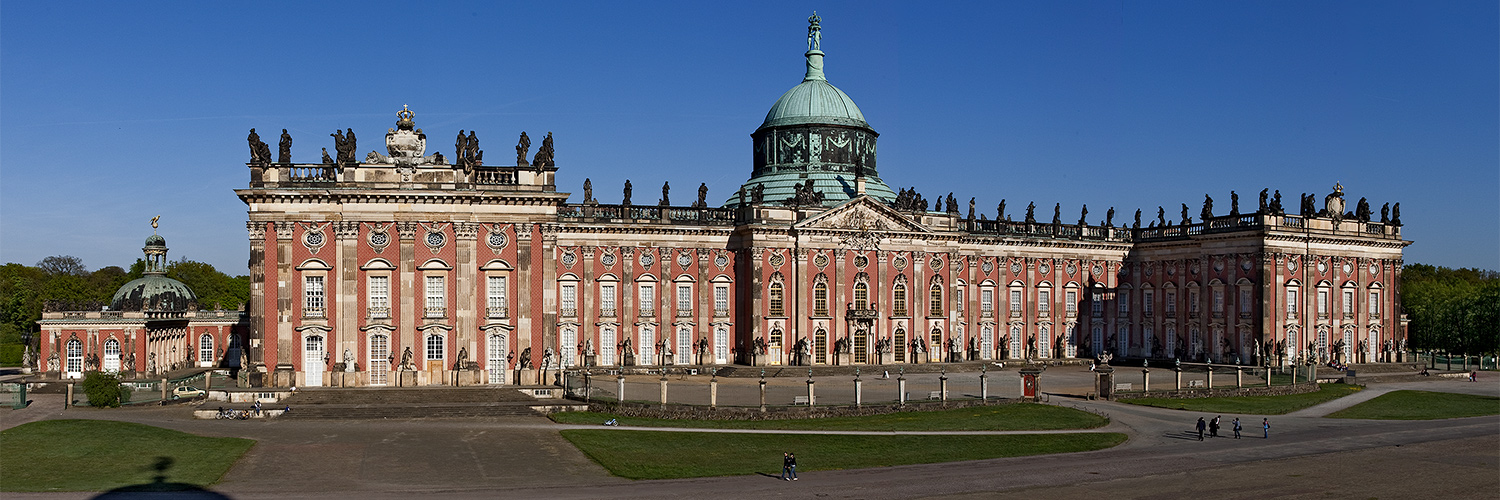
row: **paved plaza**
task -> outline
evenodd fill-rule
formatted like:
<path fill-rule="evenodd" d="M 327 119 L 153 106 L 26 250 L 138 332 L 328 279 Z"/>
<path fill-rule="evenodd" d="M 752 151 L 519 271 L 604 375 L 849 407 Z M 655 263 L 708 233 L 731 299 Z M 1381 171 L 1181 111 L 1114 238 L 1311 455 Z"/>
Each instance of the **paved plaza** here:
<path fill-rule="evenodd" d="M 188 406 L 171 406 L 120 410 L 62 409 L 59 395 L 37 394 L 32 408 L 0 411 L 0 428 L 50 418 L 93 418 L 132 421 L 204 435 L 248 437 L 258 442 L 214 489 L 234 498 L 409 498 L 416 496 L 449 498 L 530 496 L 541 498 L 700 498 L 707 494 L 728 498 L 1073 498 L 1104 495 L 1121 498 L 1272 498 L 1412 498 L 1492 498 L 1500 488 L 1500 416 L 1430 421 L 1380 421 L 1319 418 L 1348 404 L 1339 400 L 1284 416 L 1272 416 L 1272 438 L 1260 439 L 1259 415 L 1222 415 L 1248 422 L 1245 439 L 1218 438 L 1202 442 L 1188 436 L 1198 413 L 1060 396 L 1082 392 L 1091 376 L 1085 367 L 1058 367 L 1044 374 L 1043 391 L 1053 392 L 1050 402 L 1108 413 L 1113 423 L 1100 430 L 1126 433 L 1131 439 L 1119 447 L 1087 453 L 838 471 L 804 472 L 796 484 L 757 476 L 648 481 L 614 478 L 557 434 L 562 427 L 540 417 L 341 421 L 275 420 L 227 421 L 191 419 Z M 1372 385 L 1357 398 L 1403 388 L 1500 396 L 1500 374 L 1483 372 L 1479 383 L 1450 379 Z M 721 379 L 720 399 L 740 404 L 748 397 L 758 398 L 757 379 Z M 992 394 L 1013 396 L 1020 391 L 1014 371 L 991 372 Z M 852 380 L 830 376 L 817 380 L 819 398 L 839 399 L 839 385 L 852 396 Z M 680 387 L 684 403 L 708 392 L 695 379 L 673 379 L 668 388 Z M 5 494 L 7 498 L 89 498 L 91 493 Z M 950 391 L 958 391 L 966 379 L 977 387 L 977 374 L 950 374 Z M 627 398 L 633 390 L 658 389 L 649 376 L 627 384 Z M 774 387 L 806 390 L 804 379 L 774 379 Z M 911 390 L 936 381 L 936 375 L 910 375 Z M 766 474 L 776 474 L 780 457 L 767 457 Z M 865 376 L 867 395 L 883 388 Z"/>

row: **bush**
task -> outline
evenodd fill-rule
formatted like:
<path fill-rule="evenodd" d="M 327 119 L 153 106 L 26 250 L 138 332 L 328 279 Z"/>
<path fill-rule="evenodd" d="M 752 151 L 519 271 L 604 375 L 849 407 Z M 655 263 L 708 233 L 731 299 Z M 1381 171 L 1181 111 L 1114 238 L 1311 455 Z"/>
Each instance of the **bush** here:
<path fill-rule="evenodd" d="M 24 345 L 20 344 L 0 344 L 0 366 L 20 366 L 24 352 Z"/>
<path fill-rule="evenodd" d="M 108 373 L 96 371 L 90 371 L 85 376 L 83 388 L 88 400 L 89 405 L 95 407 L 118 407 L 129 400 L 130 389 L 123 386 L 115 375 Z"/>

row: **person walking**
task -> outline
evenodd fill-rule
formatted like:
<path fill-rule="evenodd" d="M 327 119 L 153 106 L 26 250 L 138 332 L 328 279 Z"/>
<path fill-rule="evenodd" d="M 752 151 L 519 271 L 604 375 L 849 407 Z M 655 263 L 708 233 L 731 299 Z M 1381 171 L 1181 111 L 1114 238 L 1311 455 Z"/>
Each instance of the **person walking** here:
<path fill-rule="evenodd" d="M 1196 427 L 1198 434 L 1198 440 L 1203 442 L 1204 438 L 1204 432 L 1206 427 L 1206 423 L 1204 417 L 1200 417 L 1196 423 Z"/>
<path fill-rule="evenodd" d="M 792 460 L 789 453 L 784 452 L 783 457 L 783 466 L 781 474 L 781 479 L 789 481 L 789 476 L 791 468 Z"/>
<path fill-rule="evenodd" d="M 1239 418 L 1235 418 L 1232 423 L 1232 427 L 1234 434 L 1234 439 L 1240 439 L 1242 429 L 1242 425 Z"/>
<path fill-rule="evenodd" d="M 796 467 L 797 465 L 796 460 L 795 453 L 790 453 L 786 459 L 787 468 L 790 473 L 790 480 L 794 481 L 797 480 Z"/>
<path fill-rule="evenodd" d="M 1220 428 L 1220 418 L 1221 417 L 1217 416 L 1209 422 L 1209 433 L 1210 437 L 1219 437 L 1218 432 Z"/>
<path fill-rule="evenodd" d="M 1263 428 L 1264 434 L 1263 438 L 1268 439 L 1269 435 L 1269 431 L 1270 425 L 1267 417 L 1266 419 L 1263 419 Z"/>

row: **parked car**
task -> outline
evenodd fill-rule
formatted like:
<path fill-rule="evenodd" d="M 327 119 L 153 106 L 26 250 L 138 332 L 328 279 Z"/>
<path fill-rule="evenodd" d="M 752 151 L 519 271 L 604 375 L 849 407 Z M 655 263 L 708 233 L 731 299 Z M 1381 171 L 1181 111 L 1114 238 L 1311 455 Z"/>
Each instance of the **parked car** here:
<path fill-rule="evenodd" d="M 205 396 L 207 392 L 192 386 L 180 386 L 173 389 L 171 397 L 174 400 L 182 398 L 193 398 Z"/>

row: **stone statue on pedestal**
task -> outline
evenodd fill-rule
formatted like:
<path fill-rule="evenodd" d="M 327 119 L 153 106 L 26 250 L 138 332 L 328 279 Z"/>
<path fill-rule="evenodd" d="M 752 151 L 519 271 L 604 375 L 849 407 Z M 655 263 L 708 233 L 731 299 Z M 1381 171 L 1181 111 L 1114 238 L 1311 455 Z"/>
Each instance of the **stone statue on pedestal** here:
<path fill-rule="evenodd" d="M 277 163 L 278 162 L 284 164 L 291 163 L 291 146 L 293 141 L 286 129 L 283 129 L 280 139 Z"/>
<path fill-rule="evenodd" d="M 523 131 L 520 136 L 516 147 L 517 157 L 517 166 L 523 166 L 528 165 L 526 158 L 530 148 L 531 142 L 527 134 Z"/>
<path fill-rule="evenodd" d="M 659 205 L 665 207 L 670 205 L 669 193 L 670 187 L 669 182 L 664 182 L 662 189 L 662 196 L 659 201 Z"/>
<path fill-rule="evenodd" d="M 586 178 L 583 186 L 584 192 L 584 203 L 590 203 L 594 201 L 592 195 L 592 189 L 591 180 L 588 178 Z"/>

